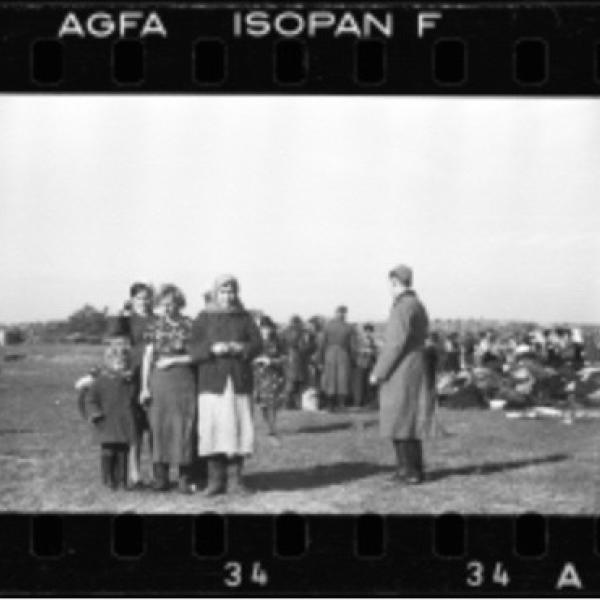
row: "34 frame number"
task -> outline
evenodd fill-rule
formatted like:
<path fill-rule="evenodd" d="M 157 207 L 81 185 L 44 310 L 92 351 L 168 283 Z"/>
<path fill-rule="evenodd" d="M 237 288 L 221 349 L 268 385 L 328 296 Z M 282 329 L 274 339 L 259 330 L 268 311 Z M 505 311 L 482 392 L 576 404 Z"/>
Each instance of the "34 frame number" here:
<path fill-rule="evenodd" d="M 235 588 L 241 586 L 244 581 L 244 569 L 242 563 L 235 561 L 230 561 L 225 564 L 224 569 L 225 572 L 224 583 L 227 587 Z M 266 586 L 268 582 L 268 573 L 261 563 L 257 561 L 252 563 L 250 571 L 249 582 L 262 587 Z"/>
<path fill-rule="evenodd" d="M 467 563 L 467 573 L 466 582 L 469 587 L 481 587 L 486 581 L 486 566 L 480 561 L 474 560 Z M 492 570 L 491 581 L 493 583 L 505 587 L 510 583 L 510 578 L 507 570 L 504 566 L 502 562 L 495 562 Z"/>

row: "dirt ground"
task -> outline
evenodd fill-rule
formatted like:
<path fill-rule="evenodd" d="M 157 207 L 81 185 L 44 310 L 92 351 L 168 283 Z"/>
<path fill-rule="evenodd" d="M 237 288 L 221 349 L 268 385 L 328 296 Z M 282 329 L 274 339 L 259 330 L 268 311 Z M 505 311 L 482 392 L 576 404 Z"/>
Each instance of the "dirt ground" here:
<path fill-rule="evenodd" d="M 200 494 L 182 496 L 174 490 L 168 493 L 107 491 L 99 483 L 98 448 L 93 445 L 90 429 L 77 413 L 73 382 L 98 360 L 101 348 L 82 346 L 24 346 L 25 359 L 0 362 L 0 509 L 14 511 L 126 511 L 172 513 L 196 513 L 206 511 L 273 513 L 288 511 L 327 513 L 438 513 L 448 511 L 468 513 L 511 513 L 533 510 L 545 513 L 576 514 L 598 513 L 600 506 L 600 482 L 598 451 L 600 436 L 600 419 L 580 420 L 569 426 L 556 420 L 507 420 L 500 411 L 439 411 L 439 419 L 447 433 L 425 443 L 428 481 L 419 487 L 404 488 L 391 483 L 392 456 L 390 447 L 379 438 L 376 412 L 337 415 L 285 411 L 280 415 L 281 446 L 275 447 L 267 440 L 263 423 L 258 419 L 256 453 L 247 463 L 247 482 L 256 492 L 250 496 L 207 499 Z M 147 452 L 144 457 L 144 473 L 149 478 L 150 468 Z"/>

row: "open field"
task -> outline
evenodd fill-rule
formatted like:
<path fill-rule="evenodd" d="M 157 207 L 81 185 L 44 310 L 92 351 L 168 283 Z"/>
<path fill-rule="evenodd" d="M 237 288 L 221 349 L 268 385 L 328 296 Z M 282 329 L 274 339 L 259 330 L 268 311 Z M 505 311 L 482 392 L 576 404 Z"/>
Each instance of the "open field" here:
<path fill-rule="evenodd" d="M 0 363 L 0 510 L 25 511 L 128 511 L 173 513 L 206 511 L 251 512 L 277 512 L 288 510 L 307 512 L 358 512 L 437 513 L 444 511 L 506 513 L 534 510 L 546 513 L 597 513 L 600 509 L 600 420 L 577 421 L 571 426 L 552 420 L 509 421 L 500 412 L 474 411 L 440 411 L 440 420 L 450 435 L 429 441 L 425 449 L 430 479 L 420 487 L 400 488 L 391 483 L 392 459 L 390 448 L 379 439 L 375 412 L 337 415 L 284 412 L 280 418 L 282 445 L 276 448 L 267 442 L 264 425 L 258 421 L 256 454 L 248 463 L 247 481 L 257 492 L 248 498 L 204 499 L 201 495 L 183 496 L 176 493 L 110 492 L 99 485 L 98 448 L 92 444 L 89 427 L 78 415 L 72 382 L 98 360 L 102 348 L 89 346 L 25 346 L 26 359 Z M 145 455 L 144 471 L 148 477 L 151 467 Z"/>

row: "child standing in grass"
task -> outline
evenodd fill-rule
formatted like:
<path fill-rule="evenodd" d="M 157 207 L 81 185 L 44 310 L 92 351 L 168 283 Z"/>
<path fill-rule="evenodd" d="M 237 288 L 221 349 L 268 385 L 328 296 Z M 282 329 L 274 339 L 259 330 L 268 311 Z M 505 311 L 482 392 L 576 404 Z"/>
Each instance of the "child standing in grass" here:
<path fill-rule="evenodd" d="M 84 398 L 86 416 L 93 425 L 95 436 L 101 448 L 100 464 L 102 483 L 112 489 L 122 488 L 127 489 L 128 454 L 130 445 L 135 442 L 135 421 L 132 407 L 136 399 L 137 390 L 131 370 L 131 347 L 127 321 L 122 316 L 110 321 L 104 356 L 104 366 L 92 382 Z"/>
<path fill-rule="evenodd" d="M 279 444 L 276 427 L 276 416 L 285 386 L 284 365 L 286 359 L 281 343 L 278 338 L 275 324 L 269 317 L 263 316 L 259 323 L 259 327 L 263 343 L 262 352 L 254 361 L 254 400 L 261 410 L 268 429 L 269 440 L 276 445 Z"/>

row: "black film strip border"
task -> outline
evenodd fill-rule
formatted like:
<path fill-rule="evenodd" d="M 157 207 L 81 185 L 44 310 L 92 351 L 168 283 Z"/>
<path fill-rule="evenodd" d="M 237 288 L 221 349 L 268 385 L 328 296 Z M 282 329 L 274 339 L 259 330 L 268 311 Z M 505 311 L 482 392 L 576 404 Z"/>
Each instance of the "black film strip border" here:
<path fill-rule="evenodd" d="M 337 516 L 284 514 L 265 516 L 207 514 L 197 515 L 144 516 L 132 515 L 1 515 L 0 590 L 3 594 L 78 594 L 91 591 L 102 594 L 197 595 L 232 594 L 259 595 L 451 595 L 470 596 L 493 595 L 596 595 L 600 585 L 598 521 L 592 517 L 544 517 L 533 514 L 511 516 L 382 516 L 373 514 Z"/>
<path fill-rule="evenodd" d="M 14 2 L 0 3 L 0 92 L 248 93 L 405 94 L 517 94 L 521 95 L 568 94 L 596 95 L 600 90 L 600 5 L 572 0 L 564 2 L 501 3 L 413 2 L 318 4 L 228 3 L 224 4 L 65 2 L 28 3 Z M 272 20 L 286 11 L 306 19 L 313 11 L 330 12 L 336 20 L 349 13 L 360 22 L 366 10 L 381 18 L 389 12 L 393 19 L 393 36 L 387 37 L 374 27 L 369 38 L 345 34 L 335 38 L 333 28 L 320 30 L 312 38 L 305 29 L 296 36 L 273 33 L 258 38 L 244 33 L 236 38 L 233 25 L 235 12 L 262 11 Z M 140 11 L 145 17 L 154 10 L 167 30 L 167 37 L 148 35 L 140 39 L 140 28 L 130 27 L 121 38 L 118 30 L 100 39 L 86 29 L 85 22 L 93 13 L 106 13 L 116 20 L 126 10 Z M 57 36 L 63 22 L 70 11 L 81 21 L 84 35 Z M 419 38 L 419 14 L 436 14 L 433 27 L 424 27 Z M 294 16 L 283 20 L 288 30 L 295 30 Z"/>

